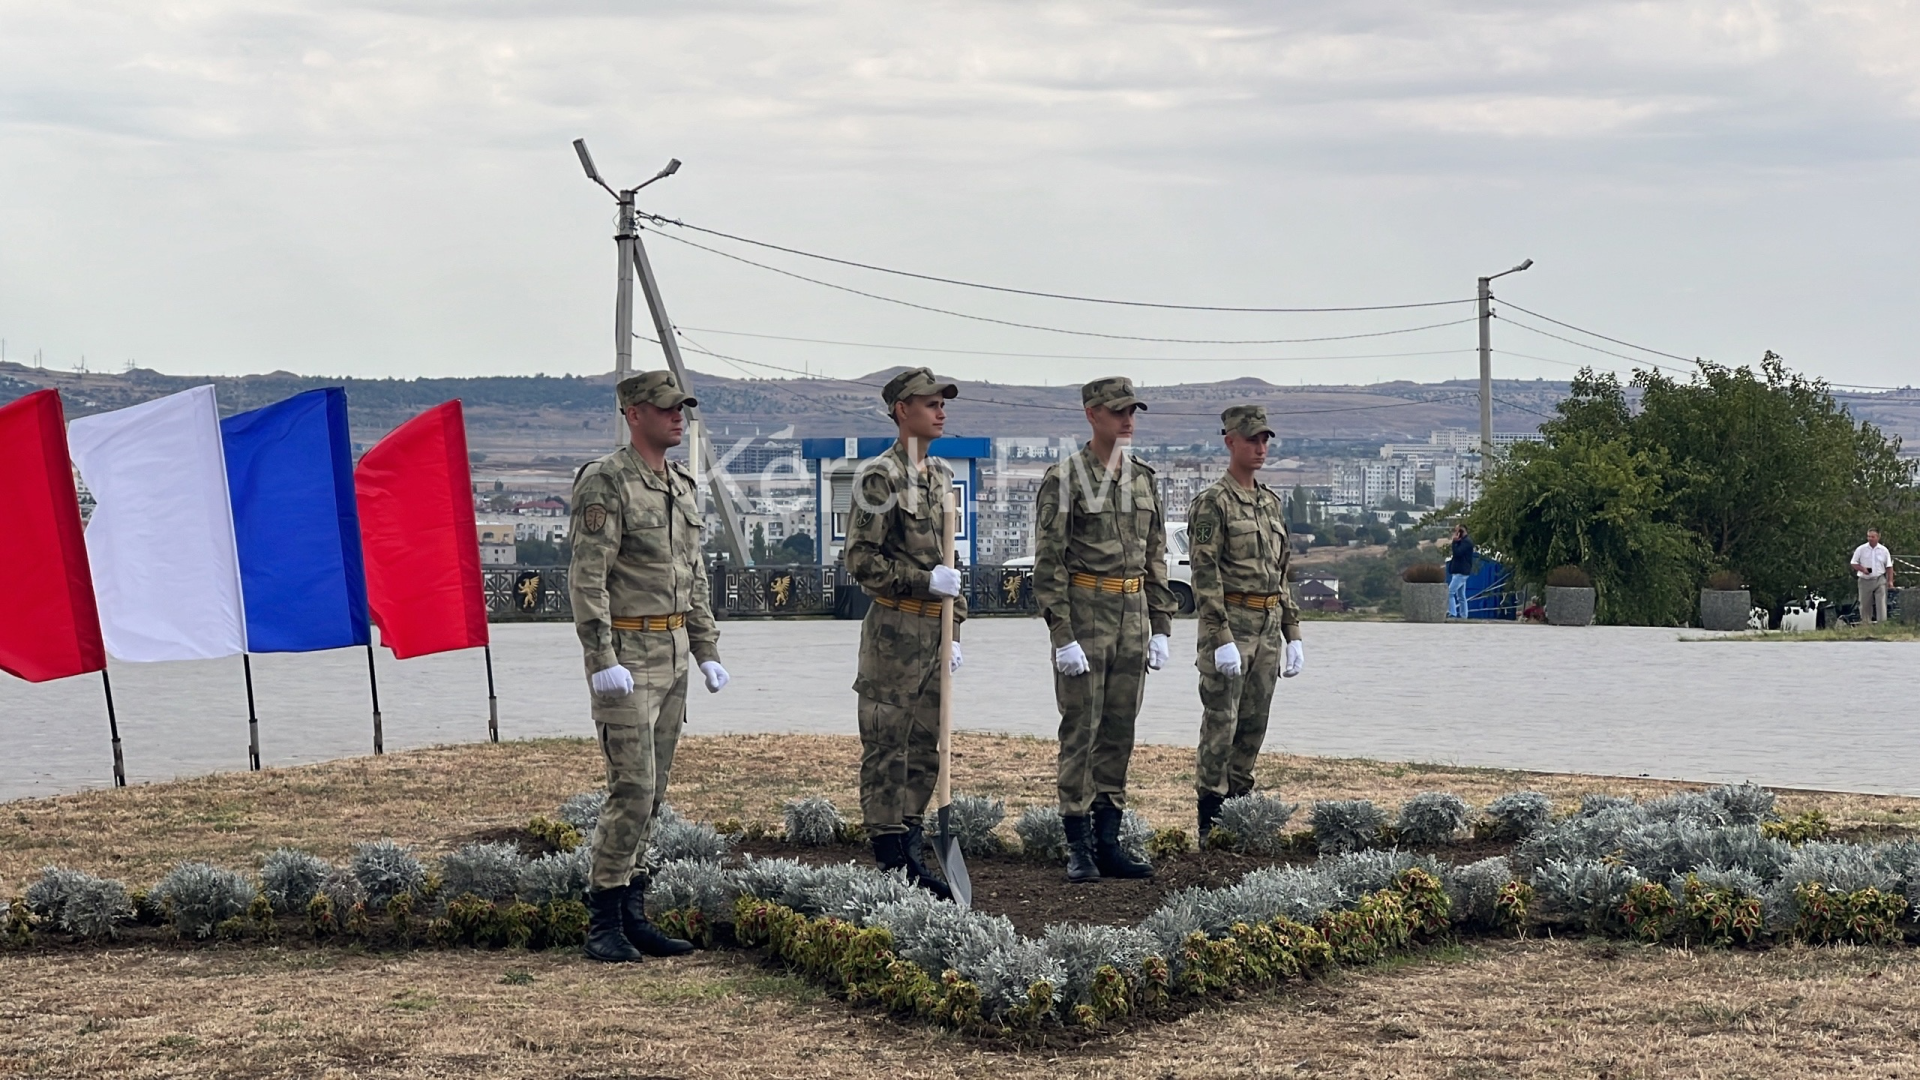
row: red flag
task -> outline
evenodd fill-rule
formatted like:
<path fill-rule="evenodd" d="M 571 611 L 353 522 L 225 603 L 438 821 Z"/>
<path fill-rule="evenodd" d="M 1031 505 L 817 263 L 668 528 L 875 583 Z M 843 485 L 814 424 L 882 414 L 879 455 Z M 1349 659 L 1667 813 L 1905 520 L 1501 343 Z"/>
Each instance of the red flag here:
<path fill-rule="evenodd" d="M 0 564 L 36 576 L 30 586 L 13 590 L 6 617 L 0 620 L 0 669 L 34 683 L 105 669 L 106 659 L 67 441 L 63 409 L 57 390 L 37 391 L 0 408 L 0 503 L 7 507 L 7 524 L 0 532 Z"/>
<path fill-rule="evenodd" d="M 363 545 L 369 607 L 383 643 L 398 659 L 487 645 L 489 638 L 466 440 L 461 403 L 457 399 L 435 407 L 395 429 L 363 456 L 354 474 Z"/>

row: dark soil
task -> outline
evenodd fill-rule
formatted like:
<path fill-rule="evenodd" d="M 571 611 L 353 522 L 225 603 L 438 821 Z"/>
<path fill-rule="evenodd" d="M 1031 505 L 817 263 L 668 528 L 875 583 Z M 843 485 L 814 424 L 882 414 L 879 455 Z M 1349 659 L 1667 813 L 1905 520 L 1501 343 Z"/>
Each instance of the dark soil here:
<path fill-rule="evenodd" d="M 1310 851 L 1272 857 L 1206 850 L 1157 859 L 1153 878 L 1138 880 L 1107 879 L 1074 885 L 1066 881 L 1064 867 L 1009 854 L 967 857 L 966 864 L 973 887 L 973 907 L 979 911 L 1006 916 L 1024 936 L 1037 937 L 1050 925 L 1068 922 L 1131 926 L 1158 909 L 1169 895 L 1190 887 L 1218 888 L 1234 884 L 1250 871 L 1274 865 L 1302 865 L 1315 861 Z M 742 840 L 735 844 L 735 852 L 762 857 L 784 857 L 815 865 L 873 861 L 867 845 L 839 844 L 820 847 L 802 847 L 774 839 Z M 1462 843 L 1419 850 L 1456 865 L 1509 852 L 1511 842 L 1471 840 Z"/>
<path fill-rule="evenodd" d="M 517 847 L 522 856 L 530 860 L 557 853 L 561 850 L 547 839 L 519 826 L 508 826 L 484 830 L 452 839 L 451 846 L 455 849 L 474 842 L 495 843 L 510 843 Z"/>

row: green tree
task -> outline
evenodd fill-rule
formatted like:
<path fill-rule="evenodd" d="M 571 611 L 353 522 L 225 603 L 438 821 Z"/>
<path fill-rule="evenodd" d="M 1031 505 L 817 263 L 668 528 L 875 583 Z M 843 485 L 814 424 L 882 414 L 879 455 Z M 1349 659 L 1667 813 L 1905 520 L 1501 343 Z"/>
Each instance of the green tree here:
<path fill-rule="evenodd" d="M 1484 548 L 1499 554 L 1520 580 L 1539 582 L 1550 568 L 1564 564 L 1580 565 L 1592 578 L 1597 592 L 1597 617 L 1601 622 L 1676 626 L 1690 617 L 1701 558 L 1699 538 L 1666 517 L 1672 499 L 1663 486 L 1667 464 L 1663 454 L 1633 449 L 1626 440 L 1579 431 L 1555 432 L 1543 443 L 1520 443 L 1491 469 L 1481 498 L 1466 516 L 1466 526 Z"/>
<path fill-rule="evenodd" d="M 750 544 L 751 560 L 757 565 L 767 562 L 767 551 L 764 527 L 761 523 L 756 523 L 752 526 Z"/>
<path fill-rule="evenodd" d="M 777 553 L 788 563 L 813 563 L 817 557 L 814 541 L 809 533 L 797 532 L 787 536 Z"/>

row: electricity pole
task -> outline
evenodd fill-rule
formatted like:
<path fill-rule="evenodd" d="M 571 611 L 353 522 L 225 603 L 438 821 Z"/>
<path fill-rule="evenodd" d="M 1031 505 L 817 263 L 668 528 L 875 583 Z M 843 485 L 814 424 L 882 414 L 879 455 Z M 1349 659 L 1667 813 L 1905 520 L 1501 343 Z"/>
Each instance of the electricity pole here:
<path fill-rule="evenodd" d="M 634 208 L 635 193 L 647 185 L 678 172 L 681 162 L 674 158 L 655 176 L 634 188 L 615 190 L 600 177 L 583 139 L 576 139 L 573 145 L 589 179 L 615 197 L 618 207 L 618 269 L 616 303 L 616 399 L 618 384 L 632 374 L 632 301 L 634 273 L 637 267 L 654 326 L 670 369 L 684 392 L 693 393 L 660 292 L 640 239 Z M 704 475 L 710 495 L 721 522 L 722 536 L 734 567 L 748 567 L 737 513 L 696 405 L 685 408 L 690 440 L 689 456 L 697 481 Z M 627 440 L 623 422 L 617 429 L 620 442 Z"/>
<path fill-rule="evenodd" d="M 1492 423 L 1492 375 L 1490 329 L 1491 315 L 1491 299 L 1490 282 L 1496 278 L 1528 269 L 1534 262 L 1529 259 L 1507 271 L 1477 278 L 1480 393 L 1479 397 L 1480 447 L 1484 469 L 1494 453 Z"/>

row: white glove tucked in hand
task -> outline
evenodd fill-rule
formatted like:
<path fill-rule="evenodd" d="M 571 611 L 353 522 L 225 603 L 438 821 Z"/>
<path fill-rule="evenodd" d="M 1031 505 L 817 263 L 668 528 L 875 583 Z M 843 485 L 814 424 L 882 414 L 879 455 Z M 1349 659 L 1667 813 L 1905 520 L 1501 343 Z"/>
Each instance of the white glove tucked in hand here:
<path fill-rule="evenodd" d="M 724 667 L 718 661 L 707 661 L 699 664 L 705 680 L 706 687 L 710 693 L 717 693 L 728 684 L 730 678 Z"/>
<path fill-rule="evenodd" d="M 1090 669 L 1090 665 L 1080 644 L 1076 641 L 1055 650 L 1055 667 L 1059 673 L 1069 676 L 1078 676 L 1086 674 Z"/>
<path fill-rule="evenodd" d="M 1285 650 L 1285 665 L 1282 673 L 1284 677 L 1290 678 L 1301 674 L 1304 662 L 1304 655 L 1302 642 L 1297 640 L 1287 642 Z"/>
<path fill-rule="evenodd" d="M 951 651 L 949 663 L 949 673 L 957 673 L 963 664 L 961 645 L 957 640 L 951 643 Z"/>
<path fill-rule="evenodd" d="M 1215 650 L 1213 660 L 1218 673 L 1231 678 L 1240 676 L 1242 672 L 1242 658 L 1235 642 L 1227 642 Z"/>
<path fill-rule="evenodd" d="M 590 678 L 590 684 L 593 691 L 598 694 L 624 696 L 632 693 L 634 686 L 631 672 L 622 665 L 616 665 L 593 673 Z"/>
<path fill-rule="evenodd" d="M 1155 634 L 1150 637 L 1149 643 L 1147 665 L 1150 670 L 1161 670 L 1169 660 L 1170 653 L 1168 636 L 1164 634 Z"/>
<path fill-rule="evenodd" d="M 941 565 L 932 569 L 929 591 L 941 598 L 958 598 L 961 590 L 961 575 L 953 568 Z"/>

